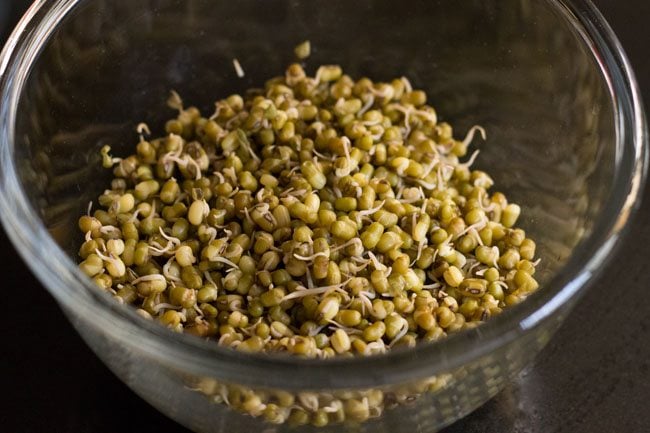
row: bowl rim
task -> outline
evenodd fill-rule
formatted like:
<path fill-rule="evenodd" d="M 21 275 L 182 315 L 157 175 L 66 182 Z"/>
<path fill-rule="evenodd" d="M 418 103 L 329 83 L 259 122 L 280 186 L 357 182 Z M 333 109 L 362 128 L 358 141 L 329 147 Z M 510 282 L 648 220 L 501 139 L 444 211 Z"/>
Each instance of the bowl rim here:
<path fill-rule="evenodd" d="M 521 304 L 508 310 L 479 327 L 461 332 L 438 342 L 367 358 L 302 359 L 290 356 L 267 356 L 255 354 L 243 354 L 191 336 L 171 333 L 162 327 L 141 318 L 131 309 L 121 307 L 114 300 L 97 290 L 89 279 L 77 272 L 76 265 L 51 238 L 36 212 L 27 201 L 17 176 L 13 158 L 15 120 L 19 96 L 33 63 L 41 49 L 65 16 L 85 0 L 37 0 L 28 10 L 9 38 L 0 56 L 0 184 L 0 218 L 10 239 L 28 266 L 68 314 L 91 314 L 96 326 L 119 343 L 177 369 L 240 384 L 288 389 L 341 388 L 364 388 L 406 382 L 450 371 L 509 343 L 535 328 L 577 297 L 603 268 L 629 225 L 630 218 L 639 205 L 647 169 L 647 126 L 640 92 L 628 60 L 619 42 L 601 14 L 589 0 L 545 0 L 550 7 L 568 21 L 596 59 L 606 80 L 614 107 L 617 154 L 621 156 L 614 177 L 607 209 L 599 217 L 591 235 L 580 243 L 563 269 L 542 289 Z"/>

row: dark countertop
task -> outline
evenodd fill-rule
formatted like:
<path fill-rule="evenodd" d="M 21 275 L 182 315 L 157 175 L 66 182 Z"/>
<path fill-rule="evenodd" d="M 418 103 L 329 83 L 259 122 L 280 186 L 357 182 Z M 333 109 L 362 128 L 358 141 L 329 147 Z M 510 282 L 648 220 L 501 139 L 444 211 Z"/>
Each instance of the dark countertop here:
<path fill-rule="evenodd" d="M 646 188 L 644 202 L 632 226 L 624 248 L 620 249 L 600 278 L 587 293 L 548 346 L 530 368 L 496 397 L 467 417 L 446 429 L 443 433 L 499 433 L 514 432 L 581 433 L 650 432 L 650 306 L 646 290 L 650 287 L 647 246 L 650 242 L 650 188 Z M 107 432 L 130 431 L 146 432 L 186 431 L 141 400 L 116 378 L 87 347 L 65 319 L 54 301 L 35 279 L 16 255 L 4 233 L 0 231 L 0 241 L 4 247 L 0 268 L 4 278 L 0 320 L 4 349 L 0 361 L 0 384 L 5 398 L 0 411 L 0 430 L 8 432 Z M 650 2 L 640 0 L 623 2 L 597 0 L 597 4 L 618 35 L 630 58 L 646 100 L 650 101 L 650 60 L 646 52 L 650 31 L 645 18 L 650 16 Z M 26 1 L 0 0 L 0 31 L 4 21 L 5 9 L 12 9 L 6 24 L 15 22 Z"/>

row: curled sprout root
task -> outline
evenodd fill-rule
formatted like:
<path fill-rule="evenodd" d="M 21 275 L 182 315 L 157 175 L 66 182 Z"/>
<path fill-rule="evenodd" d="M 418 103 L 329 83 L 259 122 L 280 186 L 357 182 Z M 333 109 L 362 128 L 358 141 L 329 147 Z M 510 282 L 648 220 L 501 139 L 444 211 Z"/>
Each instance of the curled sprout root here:
<path fill-rule="evenodd" d="M 465 138 L 463 139 L 462 143 L 466 146 L 467 146 L 473 141 L 476 131 L 480 132 L 482 139 L 485 141 L 487 137 L 485 129 L 481 126 L 475 125 L 469 130 Z"/>
<path fill-rule="evenodd" d="M 333 285 L 326 286 L 316 287 L 309 289 L 300 286 L 293 292 L 288 294 L 282 298 L 283 301 L 288 300 L 300 298 L 307 296 L 319 295 L 327 293 L 333 291 L 344 294 L 348 293 L 342 289 L 351 279 L 349 279 L 341 283 Z"/>

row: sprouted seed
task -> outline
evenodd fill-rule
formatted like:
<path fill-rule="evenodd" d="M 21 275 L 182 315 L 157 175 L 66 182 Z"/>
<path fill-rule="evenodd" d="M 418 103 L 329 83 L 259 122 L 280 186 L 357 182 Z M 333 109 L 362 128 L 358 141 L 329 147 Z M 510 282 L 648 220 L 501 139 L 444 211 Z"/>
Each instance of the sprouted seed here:
<path fill-rule="evenodd" d="M 312 77 L 297 62 L 258 89 L 217 100 L 214 113 L 202 114 L 198 108 L 184 105 L 179 94 L 172 92 L 167 105 L 178 112 L 158 134 L 142 122 L 135 128 L 138 136 L 134 154 L 114 157 L 109 146 L 101 148 L 102 166 L 112 169 L 118 188 L 105 190 L 96 207 L 78 220 L 85 239 L 80 248 L 80 270 L 121 303 L 132 305 L 139 316 L 156 321 L 176 332 L 185 332 L 245 352 L 288 353 L 299 357 L 370 356 L 440 338 L 483 322 L 537 290 L 535 244 L 516 224 L 522 209 L 500 193 L 490 193 L 493 182 L 488 173 L 472 168 L 480 152 L 467 153 L 478 131 L 484 141 L 487 133 L 480 125 L 470 129 L 463 140 L 455 139 L 451 125 L 439 120 L 424 91 L 414 88 L 405 76 L 386 82 L 350 78 L 337 64 L 320 66 Z M 360 421 L 381 414 L 385 405 L 372 391 L 354 398 L 271 398 L 246 390 L 247 398 L 229 399 L 233 387 L 214 384 L 209 395 L 253 416 L 263 416 L 271 423 L 293 422 L 325 425 L 335 418 Z M 295 47 L 295 56 L 303 60 L 311 54 L 309 40 Z M 237 59 L 232 60 L 238 78 L 245 74 Z"/>
<path fill-rule="evenodd" d="M 310 56 L 311 52 L 311 45 L 309 40 L 306 40 L 300 44 L 295 47 L 294 52 L 296 56 L 299 60 L 303 60 L 308 58 Z"/>

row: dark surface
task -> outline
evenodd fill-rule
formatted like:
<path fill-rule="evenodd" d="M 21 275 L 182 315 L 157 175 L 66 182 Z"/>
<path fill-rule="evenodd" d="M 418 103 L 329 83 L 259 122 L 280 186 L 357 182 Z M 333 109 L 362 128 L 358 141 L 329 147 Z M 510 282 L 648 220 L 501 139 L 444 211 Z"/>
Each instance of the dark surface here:
<path fill-rule="evenodd" d="M 443 433 L 504 432 L 585 433 L 650 432 L 650 306 L 646 292 L 650 285 L 647 246 L 650 242 L 650 187 L 625 243 L 597 282 L 585 296 L 549 345 L 526 373 L 492 400 L 469 416 L 446 429 Z M 0 386 L 5 398 L 0 410 L 0 432 L 110 432 L 135 431 L 142 432 L 185 431 L 149 406 L 112 375 L 85 345 L 68 323 L 53 300 L 35 279 L 16 255 L 4 233 L 0 231 L 0 241 L 4 245 L 0 267 L 3 277 L 0 325 L 4 344 L 0 362 Z M 650 61 L 646 53 L 650 32 L 645 18 L 650 15 L 650 1 L 595 1 L 618 35 L 630 58 L 646 100 L 650 100 Z M 0 25 L 15 23 L 27 2 L 0 0 Z M 12 10 L 8 17 L 2 17 L 6 10 Z"/>

